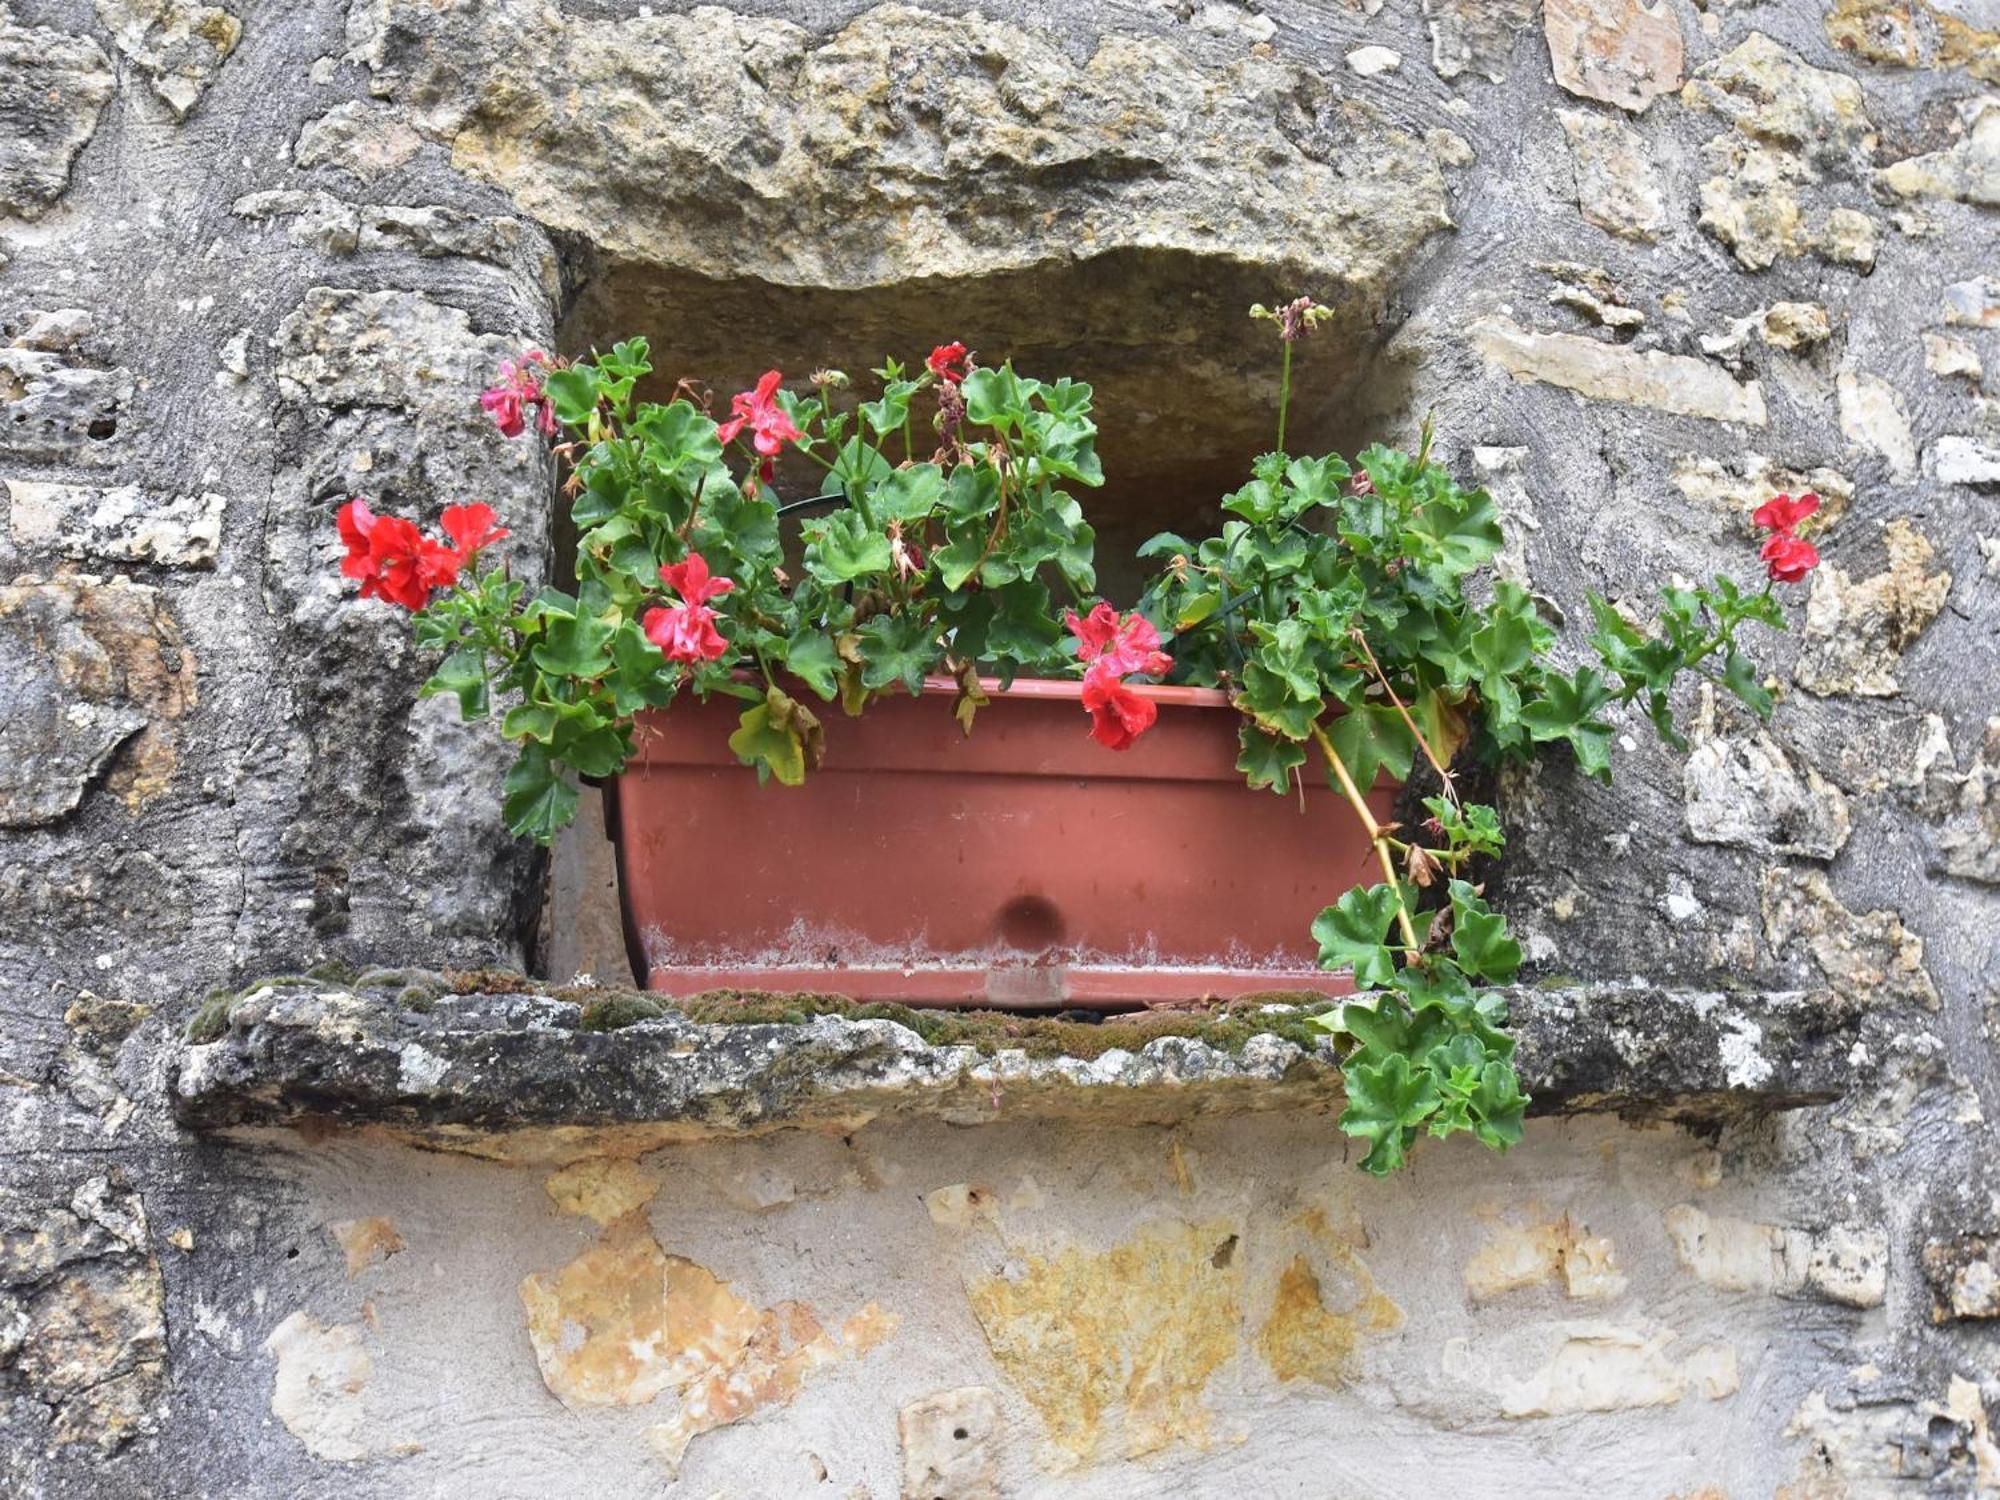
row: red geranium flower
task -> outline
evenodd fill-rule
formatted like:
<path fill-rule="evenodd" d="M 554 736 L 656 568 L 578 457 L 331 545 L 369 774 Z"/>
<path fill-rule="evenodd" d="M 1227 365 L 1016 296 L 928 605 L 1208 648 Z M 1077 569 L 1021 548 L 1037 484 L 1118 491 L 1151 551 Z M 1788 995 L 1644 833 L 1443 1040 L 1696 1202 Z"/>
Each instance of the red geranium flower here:
<path fill-rule="evenodd" d="M 1157 708 L 1153 701 L 1124 684 L 1107 663 L 1100 660 L 1085 673 L 1081 698 L 1083 705 L 1092 717 L 1091 736 L 1110 750 L 1127 750 L 1156 720 Z"/>
<path fill-rule="evenodd" d="M 342 574 L 359 581 L 361 598 L 380 597 L 415 612 L 424 609 L 434 588 L 452 585 L 470 554 L 425 537 L 414 523 L 397 516 L 374 516 L 363 499 L 355 497 L 337 513 L 336 525 L 348 552 L 341 565 Z M 486 513 L 487 524 L 482 530 L 490 533 L 491 508 L 475 505 L 454 510 Z M 486 534 L 483 541 L 495 540 L 508 533 Z"/>
<path fill-rule="evenodd" d="M 1115 607 L 1101 600 L 1086 617 L 1080 617 L 1072 610 L 1066 614 L 1066 624 L 1078 642 L 1080 659 L 1087 663 L 1100 663 L 1118 677 L 1135 673 L 1163 677 L 1172 667 L 1171 658 L 1160 650 L 1161 641 L 1155 627 L 1136 611 L 1122 619 Z"/>
<path fill-rule="evenodd" d="M 468 560 L 482 548 L 510 536 L 509 530 L 496 526 L 497 515 L 491 507 L 481 502 L 468 505 L 445 507 L 439 523 L 454 545 L 454 549 L 462 560 Z"/>
<path fill-rule="evenodd" d="M 733 579 L 712 576 L 704 556 L 691 552 L 682 563 L 661 565 L 661 579 L 681 595 L 682 602 L 648 610 L 641 623 L 645 635 L 671 660 L 686 663 L 717 660 L 728 651 L 728 643 L 716 627 L 717 614 L 706 602 L 734 589 Z"/>
<path fill-rule="evenodd" d="M 1753 512 L 1753 523 L 1761 529 L 1783 534 L 1791 534 L 1799 524 L 1817 512 L 1822 504 L 1816 493 L 1806 492 L 1795 498 L 1787 494 L 1779 494 Z"/>
<path fill-rule="evenodd" d="M 781 453 L 783 442 L 799 440 L 803 435 L 776 400 L 776 393 L 782 378 L 781 372 L 773 368 L 760 378 L 754 390 L 739 393 L 732 398 L 732 418 L 718 425 L 718 436 L 725 445 L 734 440 L 747 424 L 752 429 L 754 450 L 768 459 Z"/>
<path fill-rule="evenodd" d="M 955 341 L 934 348 L 926 359 L 926 365 L 930 372 L 942 382 L 955 386 L 963 381 L 967 372 L 964 365 L 967 355 L 967 348 L 962 342 Z"/>
<path fill-rule="evenodd" d="M 1820 560 L 1816 547 L 1810 542 L 1784 531 L 1770 537 L 1763 545 L 1759 556 L 1767 563 L 1769 576 L 1773 581 L 1795 583 L 1802 581 Z"/>
<path fill-rule="evenodd" d="M 538 428 L 544 436 L 553 436 L 557 429 L 555 414 L 542 389 L 541 374 L 548 364 L 547 356 L 538 350 L 530 349 L 519 360 L 503 359 L 500 365 L 498 382 L 481 393 L 480 403 L 494 418 L 503 435 L 512 438 L 525 431 L 525 410 L 535 408 Z"/>

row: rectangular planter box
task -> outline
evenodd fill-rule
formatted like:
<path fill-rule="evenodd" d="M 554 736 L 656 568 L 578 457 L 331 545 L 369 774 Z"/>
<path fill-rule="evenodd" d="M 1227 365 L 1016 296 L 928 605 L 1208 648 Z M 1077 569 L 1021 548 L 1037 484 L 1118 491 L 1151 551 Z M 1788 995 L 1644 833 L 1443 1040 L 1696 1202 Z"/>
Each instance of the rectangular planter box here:
<path fill-rule="evenodd" d="M 1320 775 L 1307 775 L 1304 796 L 1250 792 L 1236 767 L 1238 714 L 1218 691 L 1141 686 L 1160 705 L 1159 722 L 1128 751 L 1112 752 L 1091 741 L 1077 681 L 1020 680 L 982 709 L 968 738 L 950 714 L 951 682 L 935 679 L 921 698 L 885 698 L 858 720 L 813 702 L 826 721 L 826 761 L 797 788 L 760 783 L 726 745 L 743 706 L 736 699 L 688 700 L 640 719 L 636 757 L 611 789 L 620 881 L 635 969 L 654 990 L 683 996 L 722 988 L 823 993 L 913 1005 L 1115 1009 L 1265 993 L 1348 993 L 1347 976 L 1317 970 L 1310 920 L 1351 886 L 1378 877 L 1357 818 Z M 1397 788 L 1385 780 L 1369 796 L 1377 816 L 1386 820 Z"/>

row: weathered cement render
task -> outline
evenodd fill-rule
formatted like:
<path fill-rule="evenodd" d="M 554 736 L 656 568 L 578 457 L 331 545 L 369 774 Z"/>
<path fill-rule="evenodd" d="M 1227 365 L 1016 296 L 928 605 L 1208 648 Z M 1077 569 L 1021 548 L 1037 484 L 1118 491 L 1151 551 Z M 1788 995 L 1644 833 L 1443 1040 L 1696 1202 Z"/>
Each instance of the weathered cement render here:
<path fill-rule="evenodd" d="M 0 1492 L 36 1496 L 1404 1494 L 1448 1485 L 1511 1494 L 1840 1497 L 2000 1489 L 2000 1037 L 2000 10 L 1984 0 L 1715 4 L 1607 0 L 898 6 L 498 0 L 4 0 L 0 8 L 0 1402 Z M 729 389 L 766 366 L 848 365 L 947 339 L 1097 380 L 1105 425 L 1105 551 L 1194 512 L 1261 443 L 1272 373 L 1240 312 L 1301 290 L 1340 310 L 1305 352 L 1306 431 L 1331 442 L 1406 439 L 1435 410 L 1443 456 L 1502 503 L 1513 569 L 1580 638 L 1586 587 L 1643 600 L 1660 578 L 1745 568 L 1757 501 L 1805 485 L 1827 497 L 1826 562 L 1764 653 L 1783 698 L 1768 729 L 1697 701 L 1685 756 L 1633 723 L 1613 791 L 1553 765 L 1501 788 L 1515 843 L 1497 888 L 1546 976 L 1697 992 L 1822 995 L 1843 1048 L 1835 1102 L 1704 1126 L 1542 1119 L 1508 1158 L 1434 1147 L 1387 1185 L 1354 1172 L 1325 1102 L 1143 1126 L 1010 1114 L 1003 1079 L 991 1124 L 921 1117 L 674 1143 L 599 1124 L 421 1150 L 382 1125 L 201 1134 L 175 1118 L 182 1029 L 207 991 L 318 965 L 534 965 L 543 871 L 498 825 L 499 749 L 414 693 L 425 671 L 399 620 L 340 588 L 331 513 L 352 492 L 425 514 L 458 499 L 497 504 L 529 573 L 548 565 L 553 474 L 532 446 L 500 440 L 472 399 L 503 352 L 644 331 L 668 366 Z"/>

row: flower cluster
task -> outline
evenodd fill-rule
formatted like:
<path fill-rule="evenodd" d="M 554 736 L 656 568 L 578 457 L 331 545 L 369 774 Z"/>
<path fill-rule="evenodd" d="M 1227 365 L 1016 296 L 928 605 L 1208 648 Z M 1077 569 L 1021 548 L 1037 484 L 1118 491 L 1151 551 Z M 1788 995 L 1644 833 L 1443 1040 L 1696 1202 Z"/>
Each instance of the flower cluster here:
<path fill-rule="evenodd" d="M 717 614 L 707 602 L 732 591 L 736 582 L 726 577 L 712 577 L 706 559 L 696 551 L 679 563 L 660 566 L 659 577 L 681 597 L 679 602 L 648 610 L 642 622 L 643 634 L 670 660 L 688 665 L 718 660 L 728 651 L 728 643 L 716 627 Z"/>
<path fill-rule="evenodd" d="M 518 359 L 502 359 L 496 384 L 482 392 L 479 403 L 494 419 L 502 435 L 512 438 L 525 431 L 527 412 L 533 410 L 538 431 L 546 438 L 557 433 L 557 418 L 543 386 L 543 377 L 550 367 L 550 360 L 540 350 L 529 349 Z"/>
<path fill-rule="evenodd" d="M 1777 582 L 1794 583 L 1801 582 L 1820 560 L 1816 546 L 1796 534 L 1798 526 L 1819 511 L 1821 500 L 1816 494 L 1808 492 L 1795 497 L 1781 493 L 1757 509 L 1751 518 L 1758 528 L 1772 533 L 1761 547 L 1760 556 L 1767 566 L 1770 579 Z"/>
<path fill-rule="evenodd" d="M 434 590 L 454 585 L 460 572 L 482 548 L 511 534 L 496 525 L 496 512 L 484 503 L 447 507 L 439 520 L 448 541 L 427 538 L 412 521 L 396 516 L 375 516 L 362 498 L 356 496 L 339 510 L 336 520 L 339 536 L 348 550 L 340 568 L 344 576 L 359 581 L 361 598 L 379 597 L 417 613 L 426 607 Z"/>
<path fill-rule="evenodd" d="M 1110 750 L 1128 749 L 1157 719 L 1157 705 L 1123 681 L 1130 675 L 1162 677 L 1172 669 L 1172 660 L 1162 649 L 1157 629 L 1137 611 L 1123 618 L 1111 604 L 1100 601 L 1085 618 L 1068 611 L 1066 625 L 1078 643 L 1078 657 L 1087 664 L 1081 700 L 1092 719 L 1091 736 Z"/>

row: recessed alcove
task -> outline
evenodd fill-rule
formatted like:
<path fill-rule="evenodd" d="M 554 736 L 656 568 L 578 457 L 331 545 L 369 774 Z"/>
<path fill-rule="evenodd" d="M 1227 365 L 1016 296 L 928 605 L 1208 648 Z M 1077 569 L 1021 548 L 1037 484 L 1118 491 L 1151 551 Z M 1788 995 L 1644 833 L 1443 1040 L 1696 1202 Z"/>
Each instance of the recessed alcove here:
<path fill-rule="evenodd" d="M 1355 450 L 1394 402 L 1395 382 L 1379 357 L 1375 310 L 1326 287 L 1281 285 L 1268 270 L 1229 258 L 1129 249 L 974 278 L 919 278 L 863 288 L 787 286 L 749 278 L 721 280 L 647 264 L 601 263 L 587 247 L 571 256 L 582 272 L 559 333 L 560 352 L 573 357 L 638 333 L 649 340 L 657 374 L 649 396 L 663 400 L 683 378 L 708 388 L 714 413 L 767 369 L 779 368 L 795 390 L 817 369 L 842 369 L 854 380 L 847 401 L 872 399 L 879 384 L 869 372 L 888 356 L 915 364 L 936 344 L 962 340 L 983 365 L 1011 360 L 1018 372 L 1050 380 L 1066 375 L 1092 384 L 1105 485 L 1077 495 L 1096 530 L 1100 588 L 1114 597 L 1135 592 L 1141 576 L 1134 548 L 1162 528 L 1203 535 L 1220 524 L 1219 500 L 1246 481 L 1252 459 L 1274 446 L 1281 352 L 1271 323 L 1248 318 L 1251 304 L 1277 305 L 1305 292 L 1328 302 L 1337 312 L 1297 353 L 1288 447 L 1295 451 Z M 780 465 L 777 486 L 788 499 L 815 494 L 819 473 L 796 458 Z M 930 452 L 929 411 L 920 409 L 915 446 L 921 458 Z"/>
<path fill-rule="evenodd" d="M 1092 384 L 1105 484 L 1074 491 L 1095 529 L 1099 591 L 1121 604 L 1134 600 L 1151 565 L 1135 557 L 1138 544 L 1162 529 L 1202 537 L 1221 527 L 1221 500 L 1247 481 L 1253 458 L 1274 447 L 1282 352 L 1273 323 L 1249 317 L 1252 304 L 1279 305 L 1304 292 L 1328 304 L 1335 314 L 1296 349 L 1287 448 L 1294 452 L 1355 451 L 1376 437 L 1408 437 L 1385 427 L 1403 388 L 1396 366 L 1383 356 L 1377 304 L 1330 287 L 1281 284 L 1268 268 L 1221 255 L 1129 248 L 980 276 L 921 277 L 864 287 L 785 285 L 750 277 L 724 279 L 611 257 L 585 241 L 565 247 L 570 287 L 558 333 L 557 352 L 574 359 L 638 334 L 649 341 L 655 374 L 640 396 L 665 401 L 686 381 L 722 416 L 732 395 L 775 367 L 801 392 L 816 369 L 842 369 L 854 383 L 836 399 L 852 404 L 878 394 L 872 370 L 890 356 L 915 366 L 935 344 L 962 340 L 983 365 L 1011 361 L 1020 373 L 1050 380 L 1066 375 Z M 620 951 L 616 872 L 595 795 L 587 792 L 582 814 L 555 851 L 537 969 L 555 981 L 579 972 L 622 983 L 631 971 Z M 795 456 L 779 463 L 775 486 L 787 501 L 819 494 L 824 480 L 815 466 Z M 573 539 L 557 506 L 557 576 L 570 576 Z M 917 405 L 914 452 L 931 453 L 933 404 Z"/>

